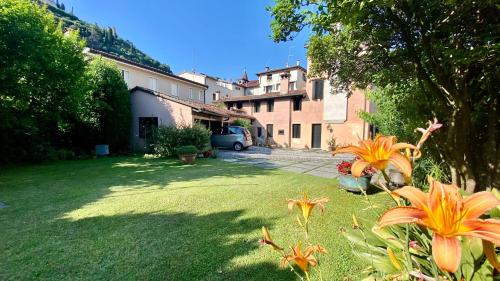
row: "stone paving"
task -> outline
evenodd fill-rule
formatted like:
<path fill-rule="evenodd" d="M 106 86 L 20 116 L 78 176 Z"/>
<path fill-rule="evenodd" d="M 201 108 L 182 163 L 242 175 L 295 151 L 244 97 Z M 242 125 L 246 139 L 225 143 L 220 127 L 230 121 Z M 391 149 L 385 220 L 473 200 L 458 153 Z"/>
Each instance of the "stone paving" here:
<path fill-rule="evenodd" d="M 307 174 L 320 177 L 329 178 L 334 178 L 338 176 L 336 165 L 343 160 L 351 160 L 352 156 L 344 155 L 333 156 L 329 153 L 324 151 L 306 150 L 278 149 L 271 149 L 263 147 L 259 147 L 253 146 L 244 151 L 220 150 L 218 156 L 224 161 L 247 165 L 251 165 L 266 169 L 279 169 L 292 172 Z"/>

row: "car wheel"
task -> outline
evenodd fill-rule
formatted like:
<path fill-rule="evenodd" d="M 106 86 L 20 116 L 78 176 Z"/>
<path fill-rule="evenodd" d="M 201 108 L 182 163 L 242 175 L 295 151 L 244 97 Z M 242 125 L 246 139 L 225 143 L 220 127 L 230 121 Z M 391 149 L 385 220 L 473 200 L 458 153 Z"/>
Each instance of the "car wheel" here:
<path fill-rule="evenodd" d="M 243 149 L 243 145 L 241 143 L 237 142 L 238 143 L 234 143 L 233 147 L 235 151 L 241 151 Z"/>

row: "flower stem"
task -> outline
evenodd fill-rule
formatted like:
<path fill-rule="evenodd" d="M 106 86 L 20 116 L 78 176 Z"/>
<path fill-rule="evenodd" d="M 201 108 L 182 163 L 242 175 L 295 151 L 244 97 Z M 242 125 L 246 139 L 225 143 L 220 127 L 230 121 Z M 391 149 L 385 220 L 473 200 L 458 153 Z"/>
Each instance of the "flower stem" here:
<path fill-rule="evenodd" d="M 310 279 L 309 275 L 307 271 L 305 271 L 306 280 L 309 281 L 310 281 Z"/>

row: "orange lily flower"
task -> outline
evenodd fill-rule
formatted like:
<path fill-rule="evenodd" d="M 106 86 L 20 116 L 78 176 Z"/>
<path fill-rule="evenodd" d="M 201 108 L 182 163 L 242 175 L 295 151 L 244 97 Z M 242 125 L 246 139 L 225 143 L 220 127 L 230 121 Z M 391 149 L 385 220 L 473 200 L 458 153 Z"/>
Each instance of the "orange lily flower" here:
<path fill-rule="evenodd" d="M 286 266 L 288 263 L 293 261 L 303 272 L 309 272 L 309 266 L 313 267 L 317 265 L 317 259 L 312 255 L 317 252 L 322 253 L 327 253 L 326 249 L 319 245 L 311 246 L 306 247 L 303 252 L 301 248 L 301 244 L 300 242 L 292 248 L 292 254 L 284 256 L 281 261 L 281 266 Z"/>
<path fill-rule="evenodd" d="M 416 188 L 409 186 L 394 191 L 395 194 L 406 198 L 411 202 L 412 207 L 396 207 L 385 212 L 379 219 L 380 227 L 396 224 L 409 223 L 415 223 L 426 227 L 433 231 L 432 248 L 432 255 L 438 267 L 449 272 L 455 272 L 458 268 L 461 258 L 461 246 L 458 236 L 465 236 L 476 237 L 500 246 L 500 220 L 494 219 L 483 220 L 479 218 L 482 214 L 500 204 L 499 200 L 490 192 L 479 192 L 463 199 L 457 186 L 443 184 L 429 177 L 430 189 L 428 194 Z"/>
<path fill-rule="evenodd" d="M 264 225 L 262 228 L 262 234 L 263 236 L 261 240 L 258 241 L 262 244 L 266 244 L 272 246 L 273 249 L 276 250 L 283 250 L 283 248 L 282 248 L 275 243 L 272 239 L 267 228 Z"/>
<path fill-rule="evenodd" d="M 304 191 L 304 195 L 303 199 L 289 199 L 288 202 L 288 210 L 292 210 L 294 206 L 296 206 L 302 211 L 302 215 L 304 218 L 306 225 L 312 212 L 313 208 L 317 205 L 320 209 L 323 212 L 325 208 L 324 205 L 326 203 L 330 200 L 327 198 L 312 199 L 312 200 L 308 199 L 308 195 Z"/>
<path fill-rule="evenodd" d="M 337 149 L 333 153 L 334 155 L 338 153 L 352 153 L 358 156 L 360 159 L 356 161 L 352 164 L 351 172 L 354 177 L 360 177 L 367 166 L 371 166 L 379 170 L 383 171 L 390 162 L 400 170 L 407 177 L 411 176 L 412 168 L 411 164 L 407 158 L 399 152 L 402 149 L 416 149 L 416 147 L 407 143 L 396 143 L 396 136 L 385 136 L 379 135 L 373 140 L 368 140 L 360 141 L 358 146 L 349 146 Z"/>

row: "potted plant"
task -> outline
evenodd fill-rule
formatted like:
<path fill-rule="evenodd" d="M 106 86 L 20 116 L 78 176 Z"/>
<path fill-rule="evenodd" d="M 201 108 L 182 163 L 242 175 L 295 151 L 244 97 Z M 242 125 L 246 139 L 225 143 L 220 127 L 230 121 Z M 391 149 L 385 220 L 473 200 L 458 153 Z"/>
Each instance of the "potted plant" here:
<path fill-rule="evenodd" d="M 364 170 L 360 178 L 356 178 L 351 175 L 352 161 L 343 161 L 337 165 L 337 167 L 339 174 L 339 186 L 344 189 L 348 191 L 355 192 L 367 191 L 369 187 L 371 178 L 375 172 L 375 169 L 368 167 Z"/>
<path fill-rule="evenodd" d="M 189 146 L 182 146 L 177 148 L 176 151 L 179 157 L 179 158 L 183 164 L 194 164 L 197 156 L 198 150 L 195 146 L 191 145 L 187 145 Z"/>

